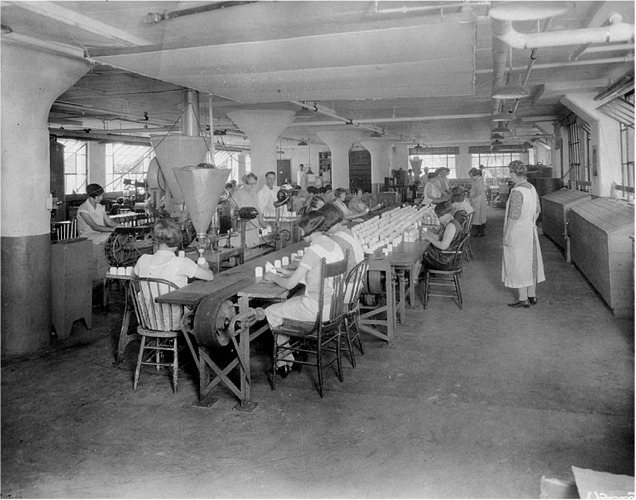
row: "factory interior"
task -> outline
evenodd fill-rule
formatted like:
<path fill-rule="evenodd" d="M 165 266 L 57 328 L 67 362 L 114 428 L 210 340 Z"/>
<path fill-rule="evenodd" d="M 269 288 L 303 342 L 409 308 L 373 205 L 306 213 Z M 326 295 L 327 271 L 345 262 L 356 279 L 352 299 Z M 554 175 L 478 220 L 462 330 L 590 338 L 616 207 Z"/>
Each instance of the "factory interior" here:
<path fill-rule="evenodd" d="M 630 1 L 208 1 L 19 1 L 1 1 L 1 82 L 1 486 L 1 498 L 634 498 L 634 3 Z M 533 286 L 509 284 L 511 251 L 511 230 L 531 234 Z M 144 265 L 168 250 L 185 274 L 183 285 L 154 284 Z M 280 326 L 273 313 L 313 295 L 312 320 L 291 314 Z M 428 258 L 451 228 L 449 267 L 437 271 Z M 516 225 L 520 197 L 533 206 L 526 230 Z M 164 245 L 159 227 L 176 227 L 179 242 Z M 341 216 L 331 233 L 325 215 L 335 206 Z M 98 231 L 86 217 L 87 210 L 105 217 Z M 337 248 L 331 257 L 317 252 L 317 243 Z M 298 347 L 292 362 L 284 348 Z M 523 186 L 537 198 L 522 198 Z"/>

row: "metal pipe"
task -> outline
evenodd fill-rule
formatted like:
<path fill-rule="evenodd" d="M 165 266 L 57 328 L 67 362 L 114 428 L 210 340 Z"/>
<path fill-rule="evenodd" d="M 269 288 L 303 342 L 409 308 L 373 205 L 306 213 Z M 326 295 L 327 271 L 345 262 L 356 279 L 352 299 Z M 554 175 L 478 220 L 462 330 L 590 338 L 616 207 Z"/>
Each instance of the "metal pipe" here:
<path fill-rule="evenodd" d="M 214 158 L 215 150 L 214 133 L 213 110 L 213 99 L 211 93 L 208 97 L 208 112 L 209 126 L 210 148 L 210 153 L 212 158 Z"/>
<path fill-rule="evenodd" d="M 405 14 L 411 12 L 415 12 L 440 11 L 441 15 L 445 9 L 454 8 L 462 8 L 478 6 L 489 6 L 492 2 L 472 2 L 468 3 L 464 2 L 452 3 L 441 5 L 432 5 L 409 7 L 404 6 L 400 8 L 382 9 L 379 8 L 379 2 L 375 1 L 375 14 L 386 14 L 401 13 Z"/>
<path fill-rule="evenodd" d="M 609 16 L 609 26 L 549 32 L 524 34 L 516 31 L 509 20 L 493 20 L 492 27 L 494 36 L 512 47 L 519 49 L 526 49 L 574 45 L 583 45 L 593 43 L 628 42 L 634 40 L 634 25 L 623 23 L 620 14 L 614 13 Z"/>
<path fill-rule="evenodd" d="M 315 102 L 312 105 L 305 102 L 295 101 L 289 101 L 292 103 L 301 107 L 342 121 L 347 124 L 362 128 L 385 135 L 385 131 L 379 127 L 363 125 L 364 120 L 355 120 L 343 117 L 336 114 L 330 110 L 328 110 Z M 373 119 L 366 122 L 369 123 L 373 123 Z"/>
<path fill-rule="evenodd" d="M 379 122 L 386 123 L 393 123 L 417 121 L 432 121 L 441 120 L 464 119 L 477 119 L 491 116 L 490 113 L 476 113 L 474 114 L 446 115 L 440 116 L 428 116 L 406 117 L 399 118 L 395 117 L 391 118 L 382 118 L 362 119 L 356 122 L 361 124 L 360 127 L 365 128 L 362 124 L 367 123 L 375 123 Z M 335 121 L 316 121 L 312 122 L 301 122 L 297 124 L 291 124 L 304 127 L 341 125 L 343 122 Z"/>
<path fill-rule="evenodd" d="M 181 119 L 181 127 L 183 135 L 188 136 L 200 136 L 199 132 L 198 119 L 197 115 L 199 108 L 199 92 L 188 88 L 184 93 L 184 112 Z"/>
<path fill-rule="evenodd" d="M 541 69 L 564 68 L 578 66 L 621 63 L 626 62 L 630 62 L 634 60 L 634 56 L 632 55 L 623 56 L 610 58 L 568 62 L 550 63 L 537 64 L 533 65 L 533 69 Z M 492 71 L 488 69 L 474 71 L 477 74 L 487 74 Z M 514 72 L 523 70 L 525 67 L 520 66 L 510 69 Z"/>

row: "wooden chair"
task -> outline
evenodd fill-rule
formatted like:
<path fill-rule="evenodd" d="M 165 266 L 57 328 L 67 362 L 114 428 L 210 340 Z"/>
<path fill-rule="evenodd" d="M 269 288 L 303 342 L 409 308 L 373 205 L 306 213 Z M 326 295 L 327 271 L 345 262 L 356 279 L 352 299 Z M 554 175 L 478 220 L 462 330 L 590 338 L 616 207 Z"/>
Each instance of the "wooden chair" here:
<path fill-rule="evenodd" d="M 353 348 L 353 343 L 356 339 L 361 355 L 364 355 L 364 349 L 360 337 L 359 321 L 360 315 L 360 298 L 368 270 L 369 266 L 368 261 L 365 259 L 354 267 L 347 275 L 345 290 L 345 310 L 344 314 L 345 340 L 344 348 L 349 354 L 352 366 L 356 367 L 355 354 Z M 351 331 L 355 328 L 355 332 Z"/>
<path fill-rule="evenodd" d="M 470 237 L 470 234 L 464 236 L 458 245 L 455 250 L 443 252 L 453 255 L 450 270 L 443 270 L 425 269 L 423 308 L 427 308 L 429 297 L 432 296 L 451 297 L 456 299 L 460 309 L 463 309 L 463 300 L 460 283 L 459 279 L 462 271 L 462 256 L 464 248 Z"/>
<path fill-rule="evenodd" d="M 183 315 L 183 306 L 155 303 L 155 298 L 179 288 L 172 282 L 160 279 L 150 278 L 132 278 L 129 289 L 138 323 L 137 332 L 141 337 L 141 341 L 134 379 L 133 389 L 136 390 L 140 375 L 142 365 L 154 366 L 158 371 L 163 367 L 172 366 L 172 380 L 173 392 L 177 392 L 177 384 L 179 367 L 178 358 L 178 337 L 181 333 L 181 322 Z M 172 352 L 172 361 L 164 361 L 164 354 L 168 351 Z"/>
<path fill-rule="evenodd" d="M 321 283 L 318 312 L 315 321 L 309 322 L 285 319 L 281 326 L 272 328 L 274 339 L 272 373 L 272 390 L 276 389 L 277 361 L 284 361 L 290 352 L 294 355 L 296 364 L 316 366 L 318 378 L 318 389 L 321 399 L 323 395 L 323 369 L 336 362 L 339 380 L 343 382 L 341 362 L 341 332 L 345 308 L 344 300 L 347 263 L 347 254 L 344 259 L 335 263 L 327 264 L 326 259 L 322 258 L 321 269 Z M 329 316 L 326 321 L 322 321 L 324 304 L 325 283 L 327 279 L 331 280 L 333 291 Z M 289 336 L 290 340 L 282 345 L 278 346 L 278 338 L 281 334 Z M 327 361 L 323 360 L 325 351 L 335 353 L 335 357 Z M 315 362 L 305 360 L 308 354 L 315 356 Z"/>

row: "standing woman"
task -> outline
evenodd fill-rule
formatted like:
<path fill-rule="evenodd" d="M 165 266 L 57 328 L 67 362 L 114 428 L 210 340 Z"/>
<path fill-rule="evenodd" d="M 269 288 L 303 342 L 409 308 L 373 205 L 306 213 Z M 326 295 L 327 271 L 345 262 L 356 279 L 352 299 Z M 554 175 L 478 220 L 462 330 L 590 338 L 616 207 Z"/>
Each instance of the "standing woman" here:
<path fill-rule="evenodd" d="M 429 172 L 427 175 L 427 182 L 424 187 L 423 199 L 421 204 L 434 204 L 439 203 L 445 201 L 449 199 L 449 197 L 443 195 L 440 186 L 437 172 Z"/>
<path fill-rule="evenodd" d="M 469 195 L 469 201 L 475 212 L 472 223 L 473 227 L 473 232 L 472 236 L 477 237 L 481 237 L 485 236 L 485 231 L 487 216 L 487 202 L 485 184 L 481 170 L 477 168 L 472 168 L 469 173 L 472 183 Z"/>
<path fill-rule="evenodd" d="M 522 307 L 526 308 L 537 303 L 536 284 L 545 281 L 543 262 L 536 225 L 536 221 L 540 213 L 539 197 L 534 187 L 526 180 L 527 168 L 523 162 L 516 160 L 509 164 L 510 176 L 514 184 L 507 203 L 504 224 L 502 274 L 502 279 L 506 287 L 518 289 L 519 296 L 517 301 L 507 305 L 516 308 Z"/>

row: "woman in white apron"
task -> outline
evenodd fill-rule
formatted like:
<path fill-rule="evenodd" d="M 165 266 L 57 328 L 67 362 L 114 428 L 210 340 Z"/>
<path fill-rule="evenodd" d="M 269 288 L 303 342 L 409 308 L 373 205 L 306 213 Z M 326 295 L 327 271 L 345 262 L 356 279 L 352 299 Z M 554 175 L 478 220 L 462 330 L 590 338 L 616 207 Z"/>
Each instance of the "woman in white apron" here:
<path fill-rule="evenodd" d="M 472 168 L 469 173 L 472 183 L 469 195 L 469 201 L 475 212 L 472 223 L 473 229 L 472 237 L 481 237 L 485 236 L 485 231 L 487 216 L 487 200 L 484 180 L 482 176 L 482 172 L 477 168 Z"/>
<path fill-rule="evenodd" d="M 507 203 L 504 224 L 502 274 L 502 279 L 506 287 L 518 289 L 518 300 L 507 305 L 516 308 L 526 308 L 537 303 L 536 284 L 545 281 L 543 262 L 536 225 L 536 221 L 540 213 L 539 197 L 534 187 L 526 179 L 527 166 L 518 160 L 509 164 L 510 175 L 514 184 Z"/>

